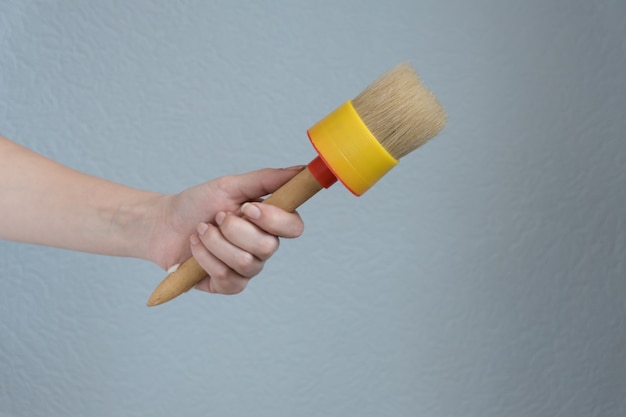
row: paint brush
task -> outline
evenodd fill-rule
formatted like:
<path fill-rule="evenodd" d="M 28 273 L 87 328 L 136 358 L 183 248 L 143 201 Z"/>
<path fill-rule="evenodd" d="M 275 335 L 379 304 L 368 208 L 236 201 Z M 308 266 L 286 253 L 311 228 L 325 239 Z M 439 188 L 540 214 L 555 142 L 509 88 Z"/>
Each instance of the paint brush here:
<path fill-rule="evenodd" d="M 360 196 L 397 164 L 398 160 L 426 142 L 440 132 L 446 121 L 446 114 L 436 97 L 424 86 L 415 70 L 408 64 L 400 64 L 381 76 L 352 100 L 344 103 L 307 131 L 310 141 L 319 155 L 301 172 L 267 198 L 263 203 L 273 205 L 292 212 L 323 188 L 328 188 L 338 180 L 355 195 Z M 192 257 L 167 276 L 153 292 L 146 305 L 153 306 L 164 303 L 189 290 L 207 275 Z"/>

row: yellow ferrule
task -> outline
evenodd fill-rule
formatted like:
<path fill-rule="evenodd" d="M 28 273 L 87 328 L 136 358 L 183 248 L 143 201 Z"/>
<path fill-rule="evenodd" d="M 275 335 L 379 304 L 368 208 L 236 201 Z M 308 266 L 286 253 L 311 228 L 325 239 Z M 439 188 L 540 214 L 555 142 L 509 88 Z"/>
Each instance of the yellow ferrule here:
<path fill-rule="evenodd" d="M 377 140 L 362 120 L 352 105 L 351 101 L 347 101 L 308 130 L 309 138 L 320 156 L 333 173 L 350 191 L 359 196 L 365 192 L 398 163 Z"/>

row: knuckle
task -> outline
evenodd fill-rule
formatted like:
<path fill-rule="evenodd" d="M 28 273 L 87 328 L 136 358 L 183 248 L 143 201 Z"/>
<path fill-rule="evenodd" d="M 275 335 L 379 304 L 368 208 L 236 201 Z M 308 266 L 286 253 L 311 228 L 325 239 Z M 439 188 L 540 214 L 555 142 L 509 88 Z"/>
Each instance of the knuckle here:
<path fill-rule="evenodd" d="M 238 272 L 245 277 L 251 277 L 257 274 L 259 270 L 258 265 L 259 261 L 257 260 L 255 256 L 248 252 L 243 251 L 236 255 L 234 262 L 234 269 Z"/>
<path fill-rule="evenodd" d="M 275 220 L 276 227 L 280 228 L 282 231 L 282 237 L 293 238 L 299 237 L 303 233 L 304 229 L 304 225 L 301 219 L 298 214 L 294 213 L 290 213 L 284 216 L 278 217 Z"/>
<path fill-rule="evenodd" d="M 258 244 L 258 254 L 261 259 L 266 259 L 270 257 L 278 250 L 279 244 L 279 239 L 273 236 L 267 236 L 266 238 L 261 240 Z"/>
<path fill-rule="evenodd" d="M 229 278 L 216 279 L 214 283 L 214 287 L 217 292 L 221 294 L 228 295 L 233 295 L 241 293 L 246 287 L 247 283 L 245 279 L 231 277 L 227 277 Z"/>
<path fill-rule="evenodd" d="M 293 225 L 290 231 L 291 231 L 291 236 L 295 238 L 299 237 L 303 234 L 304 230 L 304 225 L 302 221 L 299 221 Z"/>
<path fill-rule="evenodd" d="M 231 275 L 231 274 L 227 267 L 223 266 L 219 265 L 221 266 L 214 266 L 209 273 L 210 276 L 213 281 L 217 284 L 221 284 L 228 281 Z"/>
<path fill-rule="evenodd" d="M 236 282 L 231 284 L 229 284 L 226 288 L 225 287 L 221 293 L 225 295 L 235 295 L 240 293 L 244 290 L 246 286 L 245 283 Z"/>
<path fill-rule="evenodd" d="M 226 194 L 237 185 L 236 180 L 233 176 L 223 176 L 218 178 L 217 178 L 212 181 L 212 185 L 220 192 Z"/>

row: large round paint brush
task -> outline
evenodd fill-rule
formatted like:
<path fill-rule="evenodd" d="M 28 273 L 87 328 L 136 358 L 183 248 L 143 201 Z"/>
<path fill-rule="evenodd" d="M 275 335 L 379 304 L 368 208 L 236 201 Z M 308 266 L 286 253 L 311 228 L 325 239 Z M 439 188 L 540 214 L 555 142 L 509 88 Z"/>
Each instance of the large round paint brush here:
<path fill-rule="evenodd" d="M 360 196 L 397 164 L 398 160 L 438 134 L 446 123 L 446 114 L 434 95 L 423 85 L 414 69 L 409 64 L 401 64 L 383 75 L 352 100 L 343 104 L 307 131 L 310 140 L 318 155 L 306 168 L 266 199 L 263 203 L 273 205 L 288 211 L 293 211 L 322 189 L 330 187 L 338 179 L 355 195 Z M 205 277 L 206 273 L 192 257 L 166 277 L 154 291 L 147 303 L 148 306 L 155 306 L 166 302 L 189 290 Z"/>

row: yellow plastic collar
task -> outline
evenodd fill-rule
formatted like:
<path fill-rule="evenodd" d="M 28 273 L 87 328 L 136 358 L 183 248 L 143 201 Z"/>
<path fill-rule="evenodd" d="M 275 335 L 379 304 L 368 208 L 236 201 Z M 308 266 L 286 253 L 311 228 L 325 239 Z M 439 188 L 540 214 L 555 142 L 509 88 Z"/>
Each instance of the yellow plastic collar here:
<path fill-rule="evenodd" d="M 337 178 L 355 195 L 360 196 L 372 186 L 398 163 L 377 140 L 359 116 L 351 102 L 347 101 L 308 130 L 309 137 L 313 145 L 324 162 Z"/>

